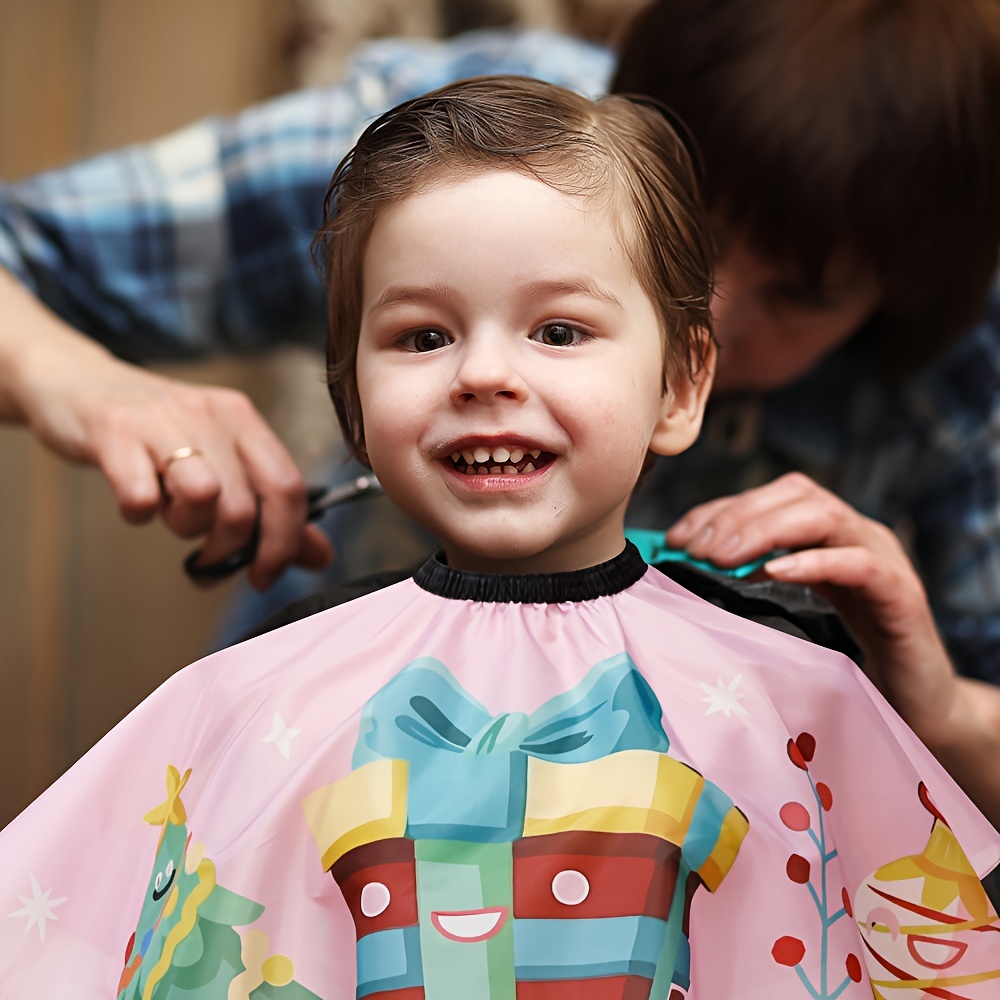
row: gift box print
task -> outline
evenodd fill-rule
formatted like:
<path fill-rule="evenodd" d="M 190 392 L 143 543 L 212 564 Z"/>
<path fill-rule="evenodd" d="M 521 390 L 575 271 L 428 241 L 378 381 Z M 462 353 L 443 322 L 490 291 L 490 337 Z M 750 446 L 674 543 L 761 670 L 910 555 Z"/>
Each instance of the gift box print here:
<path fill-rule="evenodd" d="M 342 780 L 315 792 L 303 803 L 325 867 L 339 884 L 357 929 L 358 997 L 515 1000 L 667 997 L 671 982 L 687 988 L 689 961 L 687 922 L 691 897 L 699 886 L 716 889 L 734 862 L 748 822 L 727 796 L 689 767 L 656 749 L 617 749 L 593 759 L 579 759 L 582 747 L 603 742 L 578 729 L 579 718 L 600 715 L 585 704 L 576 713 L 577 729 L 554 737 L 573 761 L 561 761 L 550 740 L 544 757 L 524 749 L 542 731 L 553 736 L 552 719 L 534 727 L 526 716 L 514 726 L 519 742 L 490 739 L 488 753 L 422 752 L 433 741 L 422 738 L 410 759 L 370 759 Z M 422 719 L 436 718 L 442 731 L 463 733 L 443 709 L 419 703 Z M 615 661 L 618 682 L 611 690 L 644 683 L 624 657 Z M 632 703 L 656 706 L 651 744 L 665 746 L 657 702 L 650 694 Z M 617 741 L 636 742 L 636 729 L 615 718 Z M 399 713 L 394 717 L 400 731 L 420 732 Z M 451 680 L 467 707 L 471 699 Z M 508 716 L 493 723 L 501 733 Z"/>

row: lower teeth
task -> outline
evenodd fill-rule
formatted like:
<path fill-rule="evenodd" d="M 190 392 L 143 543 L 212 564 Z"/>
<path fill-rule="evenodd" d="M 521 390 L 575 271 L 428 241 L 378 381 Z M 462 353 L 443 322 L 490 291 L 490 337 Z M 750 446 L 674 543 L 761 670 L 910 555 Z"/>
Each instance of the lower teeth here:
<path fill-rule="evenodd" d="M 466 462 L 463 468 L 456 469 L 467 475 L 524 475 L 536 471 L 536 465 L 529 461 L 521 468 L 511 464 L 487 466 L 482 464 L 478 465 Z"/>

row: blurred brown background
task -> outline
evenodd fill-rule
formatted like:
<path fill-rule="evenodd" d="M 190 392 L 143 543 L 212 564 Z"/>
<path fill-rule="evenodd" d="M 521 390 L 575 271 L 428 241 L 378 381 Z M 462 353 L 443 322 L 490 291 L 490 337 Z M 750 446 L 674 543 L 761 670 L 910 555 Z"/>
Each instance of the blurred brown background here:
<path fill-rule="evenodd" d="M 0 429 L 0 825 L 13 816 L 171 671 L 201 654 L 226 591 L 200 592 L 185 582 L 179 564 L 192 545 L 180 542 L 158 525 L 132 529 L 119 520 L 108 486 L 95 470 L 69 467 L 34 443 L 22 429 Z M 231 112 L 285 88 L 291 81 L 288 40 L 291 6 L 283 0 L 176 0 L 164 3 L 127 0 L 0 0 L 0 179 L 7 181 L 105 149 L 158 136 L 207 114 Z M 274 393 L 261 365 L 240 361 L 174 371 L 186 376 L 239 384 L 268 408 Z"/>
<path fill-rule="evenodd" d="M 335 79 L 350 51 L 362 38 L 390 34 L 430 35 L 508 23 L 573 30 L 597 38 L 610 36 L 639 0 L 0 0 L 0 180 L 7 181 L 126 143 L 154 138 L 209 113 L 229 113 L 296 85 Z M 157 523 L 138 529 L 121 523 L 104 480 L 95 470 L 71 467 L 42 450 L 22 429 L 0 427 L 0 827 L 11 818 L 171 672 L 202 654 L 229 588 L 200 592 L 186 582 L 179 565 L 192 544 L 178 541 Z M 333 441 L 333 420 L 322 384 L 319 354 L 287 350 L 262 359 L 230 359 L 164 370 L 183 377 L 237 385 L 252 395 L 305 468 Z"/>

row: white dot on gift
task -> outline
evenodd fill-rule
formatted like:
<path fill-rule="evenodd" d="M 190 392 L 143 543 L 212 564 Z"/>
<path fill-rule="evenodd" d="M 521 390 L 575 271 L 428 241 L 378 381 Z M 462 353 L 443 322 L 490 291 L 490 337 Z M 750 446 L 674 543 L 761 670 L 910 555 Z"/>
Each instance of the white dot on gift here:
<path fill-rule="evenodd" d="M 583 902 L 589 894 L 590 886 L 588 880 L 581 872 L 574 870 L 563 870 L 556 874 L 552 881 L 552 891 L 556 900 L 566 905 L 577 905 Z"/>
<path fill-rule="evenodd" d="M 390 893 L 388 888 L 380 882 L 373 882 L 365 885 L 361 892 L 360 907 L 362 914 L 368 917 L 375 917 L 384 912 L 390 903 Z"/>

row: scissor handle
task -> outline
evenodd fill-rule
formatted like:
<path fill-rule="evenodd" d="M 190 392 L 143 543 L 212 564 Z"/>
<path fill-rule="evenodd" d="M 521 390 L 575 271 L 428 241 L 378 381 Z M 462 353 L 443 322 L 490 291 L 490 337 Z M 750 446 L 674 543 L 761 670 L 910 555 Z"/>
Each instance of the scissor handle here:
<path fill-rule="evenodd" d="M 187 555 L 183 564 L 184 571 L 189 578 L 196 582 L 215 582 L 226 578 L 252 564 L 256 556 L 260 539 L 260 520 L 259 511 L 251 536 L 243 546 L 219 560 L 205 564 L 198 563 L 204 550 L 200 548 Z M 309 507 L 308 520 L 312 521 L 318 519 L 327 508 L 314 508 L 313 504 L 328 492 L 325 486 L 313 486 L 308 489 L 307 500 Z"/>
<path fill-rule="evenodd" d="M 243 546 L 226 556 L 214 562 L 203 564 L 198 563 L 204 550 L 200 548 L 190 553 L 185 559 L 183 565 L 184 571 L 190 579 L 196 582 L 212 582 L 224 579 L 253 563 L 259 544 L 259 518 L 255 525 L 251 536 Z"/>

